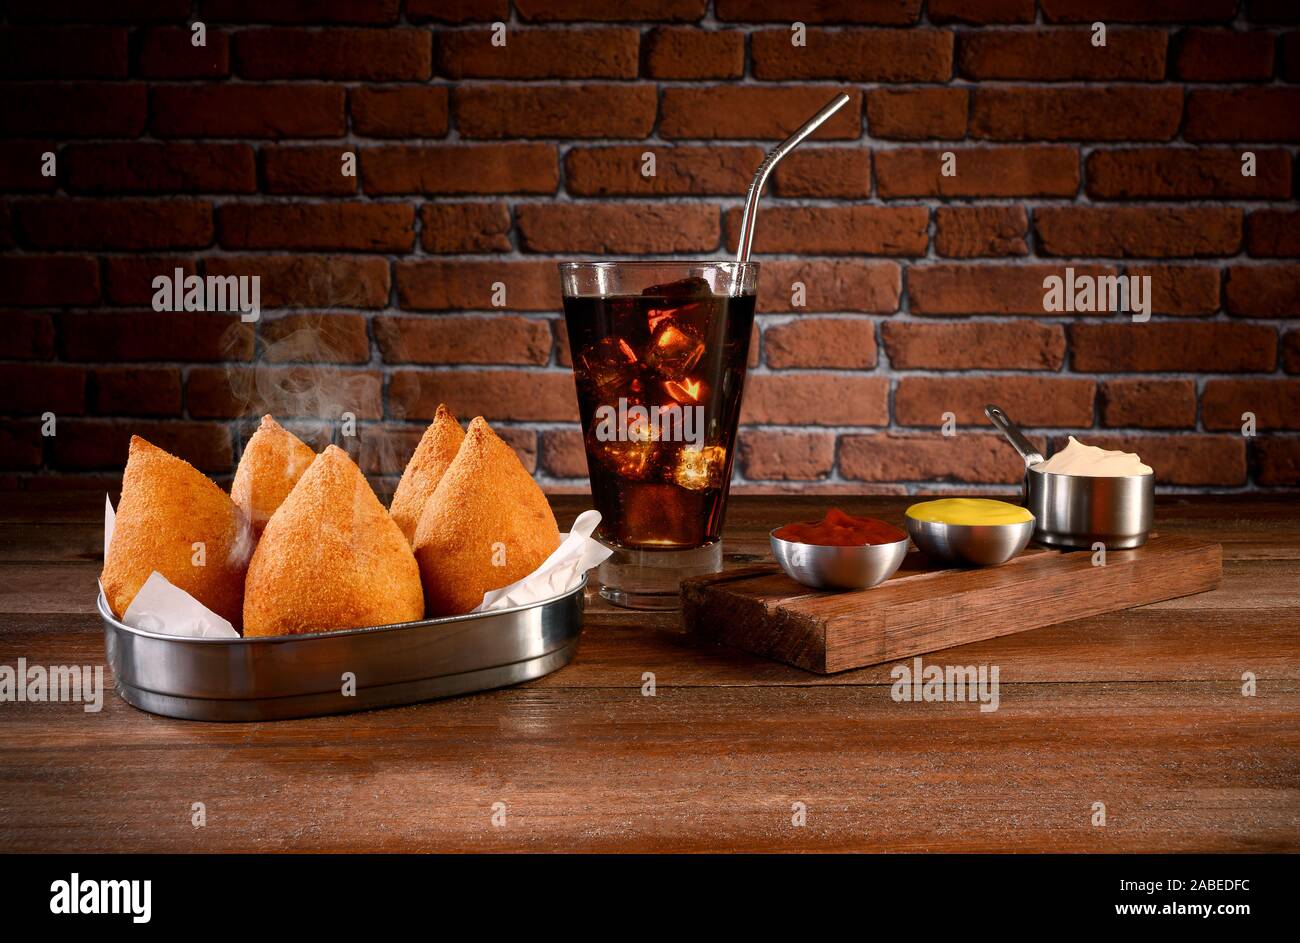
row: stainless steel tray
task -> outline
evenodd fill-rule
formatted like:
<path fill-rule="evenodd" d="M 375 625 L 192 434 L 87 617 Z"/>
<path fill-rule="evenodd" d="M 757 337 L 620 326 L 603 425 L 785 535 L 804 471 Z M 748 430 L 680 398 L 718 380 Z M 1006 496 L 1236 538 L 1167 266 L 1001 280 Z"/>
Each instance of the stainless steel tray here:
<path fill-rule="evenodd" d="M 545 601 L 511 609 L 385 626 L 280 637 L 223 639 L 177 637 L 133 629 L 113 617 L 101 592 L 96 604 L 105 628 L 107 656 L 120 695 L 133 706 L 152 713 L 192 720 L 247 722 L 322 715 L 401 705 L 505 686 L 541 677 L 571 661 L 581 628 L 586 580 L 576 589 Z M 355 674 L 355 695 L 344 696 L 344 673 Z"/>

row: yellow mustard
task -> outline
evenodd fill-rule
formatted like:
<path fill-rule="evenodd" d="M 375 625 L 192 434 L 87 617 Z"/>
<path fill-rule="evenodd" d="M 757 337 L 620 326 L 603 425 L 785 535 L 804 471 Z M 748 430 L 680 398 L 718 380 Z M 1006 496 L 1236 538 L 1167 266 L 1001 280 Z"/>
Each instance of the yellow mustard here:
<path fill-rule="evenodd" d="M 974 498 L 948 498 L 917 503 L 907 509 L 906 516 L 920 521 L 959 525 L 999 525 L 1021 523 L 1032 520 L 1034 516 L 1025 508 L 998 500 Z"/>

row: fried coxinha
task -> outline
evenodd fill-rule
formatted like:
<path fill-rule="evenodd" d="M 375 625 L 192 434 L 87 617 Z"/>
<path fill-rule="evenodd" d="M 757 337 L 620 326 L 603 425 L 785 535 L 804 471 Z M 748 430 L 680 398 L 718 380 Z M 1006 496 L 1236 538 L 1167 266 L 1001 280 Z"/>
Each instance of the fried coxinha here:
<path fill-rule="evenodd" d="M 464 433 L 452 413 L 441 404 L 403 474 L 390 513 L 379 501 L 361 471 L 343 450 L 331 445 L 318 455 L 267 415 L 245 449 L 229 496 L 191 465 L 138 437 L 132 438 L 114 534 L 107 553 L 102 579 L 108 603 L 119 619 L 154 570 L 251 636 L 280 635 L 388 624 L 465 613 L 477 607 L 485 592 L 511 584 L 536 569 L 560 544 L 559 530 L 546 498 L 509 445 L 479 416 Z"/>

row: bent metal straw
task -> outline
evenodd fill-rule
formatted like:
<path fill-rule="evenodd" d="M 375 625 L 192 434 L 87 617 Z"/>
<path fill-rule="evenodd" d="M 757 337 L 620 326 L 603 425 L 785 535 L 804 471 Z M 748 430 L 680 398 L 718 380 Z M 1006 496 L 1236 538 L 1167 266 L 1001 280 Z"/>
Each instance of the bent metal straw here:
<path fill-rule="evenodd" d="M 736 260 L 740 263 L 748 262 L 756 219 L 757 205 L 767 178 L 777 163 L 823 124 L 851 99 L 847 93 L 840 93 L 788 138 L 769 152 L 758 168 L 748 191 L 741 227 Z"/>

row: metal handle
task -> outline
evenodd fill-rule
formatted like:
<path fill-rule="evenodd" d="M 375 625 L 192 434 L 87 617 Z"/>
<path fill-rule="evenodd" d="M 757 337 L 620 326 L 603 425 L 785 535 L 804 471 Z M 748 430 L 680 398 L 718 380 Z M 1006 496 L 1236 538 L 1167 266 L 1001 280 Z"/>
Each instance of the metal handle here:
<path fill-rule="evenodd" d="M 748 191 L 738 243 L 737 262 L 742 263 L 748 261 L 756 222 L 757 204 L 766 180 L 775 166 L 782 158 L 816 130 L 844 105 L 850 101 L 850 95 L 841 92 L 788 138 L 769 152 L 758 168 Z"/>
<path fill-rule="evenodd" d="M 1034 445 L 1027 439 L 1021 431 L 997 405 L 985 405 L 985 414 L 995 427 L 999 430 L 1022 457 L 1027 467 L 1043 462 L 1044 458 Z"/>

